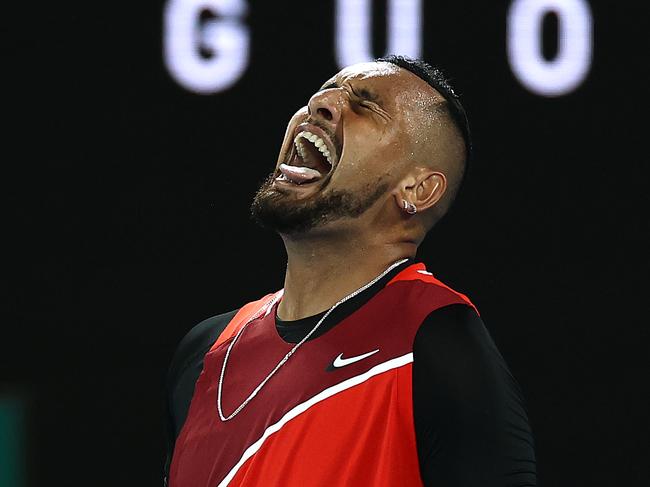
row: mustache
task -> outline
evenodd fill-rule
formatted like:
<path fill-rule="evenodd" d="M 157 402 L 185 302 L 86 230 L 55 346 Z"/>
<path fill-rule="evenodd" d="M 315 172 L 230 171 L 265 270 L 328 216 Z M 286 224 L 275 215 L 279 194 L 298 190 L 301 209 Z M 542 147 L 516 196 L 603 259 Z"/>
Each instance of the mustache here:
<path fill-rule="evenodd" d="M 333 132 L 331 126 L 324 124 L 321 120 L 314 118 L 310 115 L 299 123 L 308 123 L 314 125 L 322 130 L 332 142 L 339 157 L 341 153 L 342 148 L 342 144 L 339 140 L 336 134 L 336 130 Z M 337 126 L 338 129 L 338 123 Z"/>
<path fill-rule="evenodd" d="M 335 134 L 331 132 L 331 129 L 324 124 L 319 120 L 317 119 L 313 119 L 310 117 L 303 121 L 306 122 L 316 126 L 325 132 L 332 141 L 336 142 Z"/>

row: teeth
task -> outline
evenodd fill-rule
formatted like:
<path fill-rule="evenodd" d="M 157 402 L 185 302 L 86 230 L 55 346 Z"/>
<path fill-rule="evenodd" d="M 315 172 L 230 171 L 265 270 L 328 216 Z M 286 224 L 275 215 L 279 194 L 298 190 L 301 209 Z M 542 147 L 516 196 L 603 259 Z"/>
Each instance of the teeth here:
<path fill-rule="evenodd" d="M 323 139 L 312 133 L 308 131 L 300 131 L 294 139 L 294 143 L 299 154 L 302 159 L 306 158 L 302 146 L 298 142 L 300 138 L 304 138 L 314 144 L 317 149 L 325 156 L 331 167 L 333 165 L 330 152 L 327 147 Z"/>

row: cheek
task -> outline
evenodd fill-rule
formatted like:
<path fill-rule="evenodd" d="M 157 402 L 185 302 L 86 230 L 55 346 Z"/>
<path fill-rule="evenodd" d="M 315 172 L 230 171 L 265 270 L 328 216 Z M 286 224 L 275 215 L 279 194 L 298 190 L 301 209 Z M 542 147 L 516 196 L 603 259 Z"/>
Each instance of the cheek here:
<path fill-rule="evenodd" d="M 306 117 L 308 113 L 308 109 L 307 106 L 303 106 L 292 116 L 291 121 L 292 123 L 299 119 L 307 118 Z"/>
<path fill-rule="evenodd" d="M 344 157 L 332 177 L 332 183 L 341 187 L 360 189 L 364 188 L 370 183 L 390 178 L 399 151 L 398 146 L 394 143 L 385 144 L 381 143 L 373 144 L 364 139 L 363 145 L 359 144 L 353 147 L 349 146 L 344 150 Z"/>
<path fill-rule="evenodd" d="M 289 122 L 285 131 L 283 142 L 281 146 L 280 151 L 278 155 L 277 164 L 284 162 L 284 158 L 289 150 L 293 143 L 293 133 L 294 129 L 300 122 L 306 118 L 307 114 L 307 107 L 302 107 L 293 115 Z"/>
<path fill-rule="evenodd" d="M 390 174 L 397 163 L 404 158 L 404 152 L 408 147 L 405 137 L 401 136 L 396 126 L 382 126 L 372 119 L 360 117 L 350 123 L 344 133 L 344 141 L 342 158 L 339 165 L 332 178 L 333 181 L 348 186 L 356 183 L 363 184 L 370 180 L 376 180 Z"/>
<path fill-rule="evenodd" d="M 395 164 L 404 158 L 405 151 L 408 149 L 408 144 L 399 137 L 395 137 L 391 132 L 377 132 L 368 134 L 354 138 L 344 151 L 344 157 L 351 156 L 349 161 L 369 168 L 384 167 Z"/>

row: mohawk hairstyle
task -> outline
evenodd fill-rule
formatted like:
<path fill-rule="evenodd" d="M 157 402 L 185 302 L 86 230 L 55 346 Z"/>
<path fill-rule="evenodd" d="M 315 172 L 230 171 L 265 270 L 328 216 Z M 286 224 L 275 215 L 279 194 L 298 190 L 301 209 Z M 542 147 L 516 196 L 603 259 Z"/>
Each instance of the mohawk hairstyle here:
<path fill-rule="evenodd" d="M 389 55 L 375 60 L 377 62 L 387 62 L 409 71 L 423 80 L 440 93 L 447 102 L 447 111 L 456 125 L 463 138 L 466 150 L 465 165 L 461 182 L 465 180 L 466 174 L 472 154 L 472 144 L 469 124 L 465 110 L 462 105 L 458 96 L 455 92 L 451 85 L 440 69 L 434 67 L 422 60 L 409 58 L 405 56 L 397 55 Z"/>

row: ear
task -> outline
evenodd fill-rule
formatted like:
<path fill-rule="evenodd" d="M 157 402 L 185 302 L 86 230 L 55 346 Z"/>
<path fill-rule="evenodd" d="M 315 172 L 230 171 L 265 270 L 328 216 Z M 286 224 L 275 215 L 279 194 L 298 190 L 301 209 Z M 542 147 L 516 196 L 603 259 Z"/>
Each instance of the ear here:
<path fill-rule="evenodd" d="M 395 201 L 399 208 L 403 210 L 404 201 L 414 204 L 418 212 L 420 212 L 432 207 L 440 200 L 447 188 L 447 181 L 445 175 L 440 172 L 425 168 L 419 168 L 418 173 L 407 176 L 402 182 L 399 189 L 395 194 Z"/>

